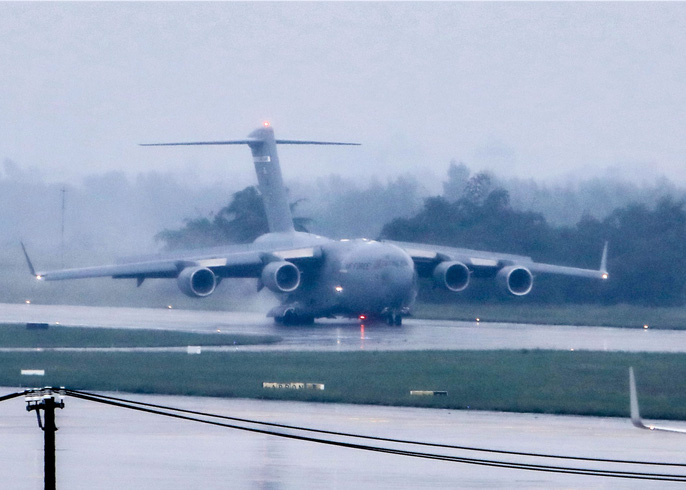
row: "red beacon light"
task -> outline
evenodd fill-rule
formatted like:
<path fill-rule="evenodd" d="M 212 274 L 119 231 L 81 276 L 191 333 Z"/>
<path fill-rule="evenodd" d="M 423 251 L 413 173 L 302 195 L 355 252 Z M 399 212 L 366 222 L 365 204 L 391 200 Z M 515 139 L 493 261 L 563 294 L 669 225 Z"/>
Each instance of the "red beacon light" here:
<path fill-rule="evenodd" d="M 366 315 L 359 315 L 359 320 L 364 320 L 366 319 Z"/>
<path fill-rule="evenodd" d="M 268 127 L 270 126 L 270 122 L 268 121 L 264 121 L 263 124 L 264 127 Z"/>

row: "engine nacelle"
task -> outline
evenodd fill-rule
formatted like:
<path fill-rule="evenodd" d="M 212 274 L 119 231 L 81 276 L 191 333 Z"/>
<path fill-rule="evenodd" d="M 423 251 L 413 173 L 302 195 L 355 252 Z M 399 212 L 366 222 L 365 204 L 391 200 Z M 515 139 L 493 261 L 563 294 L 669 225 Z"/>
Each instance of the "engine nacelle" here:
<path fill-rule="evenodd" d="M 465 264 L 455 261 L 445 261 L 438 264 L 434 270 L 433 277 L 436 284 L 440 287 L 445 288 L 453 292 L 459 292 L 465 290 L 469 284 L 470 274 L 469 270 Z"/>
<path fill-rule="evenodd" d="M 276 293 L 290 293 L 297 289 L 300 284 L 300 271 L 293 263 L 285 261 L 277 261 L 268 263 L 263 269 L 261 276 L 262 284 L 270 290 Z"/>
<path fill-rule="evenodd" d="M 515 296 L 523 296 L 527 294 L 531 291 L 533 284 L 533 276 L 527 268 L 520 266 L 508 266 L 503 268 L 497 273 L 496 280 L 499 286 L 506 292 Z"/>
<path fill-rule="evenodd" d="M 213 293 L 217 284 L 217 280 L 215 274 L 209 269 L 205 267 L 187 267 L 182 270 L 177 279 L 178 284 L 181 291 L 188 296 L 193 297 L 206 297 Z"/>

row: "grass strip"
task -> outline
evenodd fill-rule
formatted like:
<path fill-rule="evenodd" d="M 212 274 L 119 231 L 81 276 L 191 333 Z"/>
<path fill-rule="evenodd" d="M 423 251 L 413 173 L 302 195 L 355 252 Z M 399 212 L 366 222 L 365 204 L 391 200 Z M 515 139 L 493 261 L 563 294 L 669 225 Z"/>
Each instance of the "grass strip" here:
<path fill-rule="evenodd" d="M 28 329 L 25 324 L 0 324 L 0 347 L 46 348 L 61 347 L 172 347 L 193 345 L 200 346 L 273 344 L 282 341 L 280 337 L 272 335 L 248 335 L 226 334 L 218 332 L 206 333 L 201 333 L 139 329 L 94 328 L 84 327 L 58 326 L 51 325 L 46 329 Z"/>
<path fill-rule="evenodd" d="M 328 352 L 210 352 L 194 355 L 179 353 L 105 353 L 67 352 L 3 353 L 0 357 L 0 385 L 28 387 L 54 385 L 84 390 L 250 398 L 442 408 L 627 417 L 629 413 L 628 386 L 628 367 L 635 366 L 643 417 L 659 419 L 686 419 L 686 354 L 621 353 L 520 350 L 513 351 Z M 325 391 L 273 389 L 261 388 L 264 382 L 308 382 L 325 384 Z M 410 396 L 410 390 L 446 390 L 448 396 Z M 19 375 L 21 369 L 44 369 L 47 373 L 41 377 Z"/>
<path fill-rule="evenodd" d="M 513 300 L 506 303 L 468 302 L 442 303 L 417 302 L 413 310 L 414 317 L 427 319 L 473 321 L 477 318 L 485 322 L 523 323 L 557 325 L 582 325 L 630 328 L 642 328 L 647 324 L 649 328 L 686 330 L 686 307 L 647 307 L 623 304 L 614 305 L 542 304 L 527 304 Z"/>

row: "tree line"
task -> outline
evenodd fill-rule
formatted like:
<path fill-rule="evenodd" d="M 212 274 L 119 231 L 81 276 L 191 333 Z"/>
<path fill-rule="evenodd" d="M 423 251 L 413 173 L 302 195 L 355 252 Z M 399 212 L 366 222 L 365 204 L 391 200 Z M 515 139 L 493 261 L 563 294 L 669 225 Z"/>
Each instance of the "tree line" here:
<path fill-rule="evenodd" d="M 510 193 L 486 172 L 471 175 L 466 167 L 454 164 L 450 168 L 448 181 L 444 183 L 442 195 L 425 198 L 418 212 L 411 216 L 391 219 L 382 228 L 378 238 L 436 244 L 526 255 L 539 262 L 559 263 L 576 267 L 598 268 L 603 242 L 609 241 L 608 268 L 612 279 L 605 282 L 550 276 L 537 277 L 531 295 L 516 301 L 625 303 L 661 306 L 683 305 L 686 299 L 686 217 L 685 200 L 667 196 L 660 198 L 655 205 L 630 203 L 615 209 L 601 220 L 588 212 L 574 225 L 552 225 L 541 212 L 515 209 L 510 201 Z M 262 201 L 256 188 L 249 187 L 234 194 L 231 202 L 213 216 L 188 220 L 181 229 L 165 229 L 155 237 L 169 249 L 249 242 L 268 230 Z M 492 281 L 474 281 L 473 286 L 458 296 L 429 288 L 424 298 L 431 301 L 480 300 L 509 301 L 493 288 Z M 296 228 L 306 232 L 312 219 L 296 218 Z M 295 211 L 299 200 L 291 207 Z M 345 212 L 345 204 L 339 208 Z"/>
<path fill-rule="evenodd" d="M 446 245 L 528 255 L 538 262 L 561 263 L 572 266 L 598 268 L 603 242 L 609 242 L 608 268 L 611 280 L 602 283 L 565 277 L 538 277 L 528 301 L 626 303 L 656 306 L 670 306 L 683 305 L 686 298 L 686 218 L 685 201 L 664 196 L 654 207 L 633 203 L 616 209 L 602 220 L 586 213 L 575 226 L 552 226 L 541 213 L 513 209 L 509 202 L 508 192 L 500 187 L 481 195 L 470 193 L 451 202 L 442 196 L 426 199 L 422 210 L 414 217 L 393 219 L 382 229 L 381 238 Z M 477 286 L 465 297 L 498 300 L 496 292 Z M 448 298 L 444 295 L 433 293 L 433 298 Z"/>

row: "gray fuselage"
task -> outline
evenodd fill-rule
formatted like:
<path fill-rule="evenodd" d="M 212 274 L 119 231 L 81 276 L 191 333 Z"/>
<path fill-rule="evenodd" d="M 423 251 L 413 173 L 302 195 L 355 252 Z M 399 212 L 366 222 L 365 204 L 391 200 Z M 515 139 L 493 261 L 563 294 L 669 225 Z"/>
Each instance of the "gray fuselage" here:
<path fill-rule="evenodd" d="M 283 303 L 296 306 L 298 315 L 317 317 L 340 315 L 351 317 L 365 316 L 369 317 L 385 315 L 390 312 L 407 311 L 414 301 L 417 293 L 417 275 L 412 258 L 402 249 L 394 245 L 365 239 L 343 240 L 333 240 L 306 233 L 269 233 L 257 239 L 255 243 L 281 242 L 290 239 L 293 246 L 319 246 L 322 252 L 321 260 L 315 266 L 301 265 L 302 282 L 298 290 L 283 296 Z"/>

